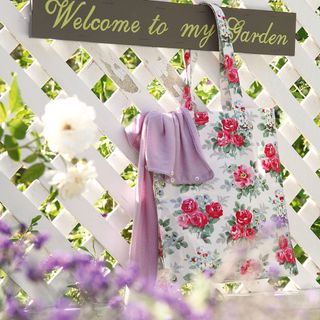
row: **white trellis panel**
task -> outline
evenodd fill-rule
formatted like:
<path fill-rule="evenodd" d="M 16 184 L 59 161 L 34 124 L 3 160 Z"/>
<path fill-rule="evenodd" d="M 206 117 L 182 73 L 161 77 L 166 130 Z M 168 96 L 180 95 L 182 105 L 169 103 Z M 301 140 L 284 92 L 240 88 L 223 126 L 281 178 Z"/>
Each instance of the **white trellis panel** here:
<path fill-rule="evenodd" d="M 102 253 L 105 249 L 122 265 L 127 262 L 129 245 L 119 234 L 131 220 L 134 208 L 135 191 L 119 176 L 130 162 L 136 164 L 137 159 L 127 143 L 120 120 L 123 110 L 132 104 L 142 111 L 156 110 L 171 111 L 178 106 L 183 82 L 169 62 L 178 50 L 130 46 L 142 61 L 132 73 L 118 58 L 129 48 L 123 45 L 99 44 L 95 43 L 57 40 L 50 44 L 45 39 L 29 39 L 30 3 L 19 12 L 9 0 L 0 0 L 0 20 L 5 26 L 0 32 L 0 76 L 8 83 L 12 82 L 11 72 L 16 72 L 24 101 L 39 118 L 43 114 L 44 108 L 49 99 L 40 88 L 52 77 L 63 89 L 59 96 L 75 95 L 96 109 L 96 124 L 99 129 L 99 136 L 106 135 L 114 144 L 116 148 L 108 159 L 103 158 L 93 145 L 83 156 L 94 161 L 99 176 L 90 187 L 90 192 L 75 200 L 59 200 L 64 207 L 52 222 L 45 218 L 40 220 L 39 229 L 50 234 L 50 240 L 39 254 L 31 250 L 29 259 L 38 259 L 44 255 L 58 251 L 67 252 L 74 250 L 67 238 L 72 229 L 79 223 L 91 233 L 84 245 L 88 250 Z M 296 53 L 276 75 L 269 66 L 274 56 L 239 54 L 242 61 L 240 75 L 244 92 L 256 79 L 262 84 L 263 90 L 254 101 L 260 106 L 271 107 L 279 105 L 288 117 L 278 130 L 280 156 L 283 164 L 290 173 L 284 184 L 288 205 L 294 198 L 302 188 L 310 196 L 298 213 L 288 206 L 289 221 L 294 244 L 299 244 L 308 257 L 303 264 L 298 263 L 299 275 L 292 278 L 284 290 L 312 288 L 318 288 L 317 274 L 320 270 L 320 241 L 310 228 L 320 214 L 320 180 L 316 173 L 320 166 L 320 130 L 313 120 L 320 112 L 320 70 L 314 62 L 320 51 L 320 17 L 315 12 L 320 5 L 320 0 L 285 0 L 287 7 L 297 14 L 297 28 L 304 27 L 310 35 L 303 44 L 296 42 Z M 20 192 L 9 180 L 23 164 L 11 161 L 7 154 L 0 154 L 0 201 L 7 209 L 2 218 L 12 226 L 21 221 L 30 221 L 32 217 L 40 214 L 39 207 L 49 194 L 48 182 L 44 176 L 31 184 L 26 191 Z M 24 289 L 31 298 L 47 297 L 48 302 L 63 290 L 66 280 L 60 272 L 49 282 L 36 286 L 18 275 L 12 274 L 4 285 Z M 211 79 L 218 88 L 219 84 L 218 68 L 219 64 L 217 53 L 194 51 L 192 82 L 193 90 L 204 77 Z M 119 89 L 103 104 L 90 89 L 104 74 L 108 75 Z M 92 60 L 77 75 L 65 62 L 80 46 L 90 54 Z M 19 43 L 35 58 L 33 64 L 25 71 L 9 56 Z M 117 203 L 117 207 L 105 218 L 95 209 L 94 203 L 106 190 Z M 312 87 L 307 97 L 300 103 L 294 98 L 289 89 L 301 76 Z M 147 86 L 153 79 L 158 79 L 167 91 L 158 102 L 147 92 Z M 303 159 L 291 146 L 301 134 L 310 142 L 310 150 Z M 271 10 L 267 0 L 243 0 L 241 6 L 249 8 Z M 219 106 L 220 97 L 218 93 L 207 107 L 211 109 Z M 266 281 L 256 281 L 256 287 L 260 290 L 269 289 Z M 50 165 L 55 168 L 61 168 L 61 159 L 57 156 Z M 6 104 L 8 97 L 7 92 L 0 99 Z M 200 99 L 193 93 L 196 102 L 205 107 Z M 246 287 L 242 285 L 237 292 L 245 292 Z M 39 127 L 36 121 L 29 130 Z M 28 133 L 26 141 L 32 138 Z"/>

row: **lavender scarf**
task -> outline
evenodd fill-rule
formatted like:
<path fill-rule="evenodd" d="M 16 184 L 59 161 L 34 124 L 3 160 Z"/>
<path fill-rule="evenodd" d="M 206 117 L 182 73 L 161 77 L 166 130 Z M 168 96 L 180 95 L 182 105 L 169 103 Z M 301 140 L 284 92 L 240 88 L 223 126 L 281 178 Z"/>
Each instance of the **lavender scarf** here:
<path fill-rule="evenodd" d="M 152 173 L 156 173 L 163 174 L 170 177 L 172 183 L 177 184 L 198 184 L 212 179 L 214 176 L 213 172 L 203 157 L 198 134 L 194 121 L 187 109 L 181 107 L 175 111 L 166 113 L 155 111 L 148 112 L 138 115 L 130 125 L 125 130 L 129 144 L 139 152 L 138 172 L 139 172 L 137 188 L 136 210 L 134 214 L 132 240 L 129 255 L 129 262 L 133 262 L 137 264 L 142 275 L 147 278 L 150 284 L 154 285 L 157 277 L 158 259 L 158 222 L 156 206 L 153 190 L 153 178 Z"/>

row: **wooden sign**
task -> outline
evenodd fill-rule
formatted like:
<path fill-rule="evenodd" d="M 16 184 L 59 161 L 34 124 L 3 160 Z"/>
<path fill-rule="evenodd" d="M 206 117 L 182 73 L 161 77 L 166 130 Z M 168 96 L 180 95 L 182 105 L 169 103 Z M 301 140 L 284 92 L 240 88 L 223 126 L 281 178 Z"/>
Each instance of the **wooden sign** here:
<path fill-rule="evenodd" d="M 157 47 L 186 48 L 198 50 L 218 51 L 218 41 L 214 15 L 209 6 L 204 4 L 198 5 L 177 4 L 173 3 L 142 0 L 32 0 L 32 19 L 30 37 L 95 42 L 134 45 Z M 296 13 L 284 13 L 256 10 L 223 8 L 229 23 L 230 30 L 232 31 L 234 48 L 236 52 L 279 55 L 295 55 L 295 37 Z"/>

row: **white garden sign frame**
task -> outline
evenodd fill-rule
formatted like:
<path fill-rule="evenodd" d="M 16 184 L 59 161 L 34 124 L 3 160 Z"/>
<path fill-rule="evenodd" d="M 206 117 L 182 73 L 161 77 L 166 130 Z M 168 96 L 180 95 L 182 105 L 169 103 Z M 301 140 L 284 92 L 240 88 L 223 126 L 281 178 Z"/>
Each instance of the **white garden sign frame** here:
<path fill-rule="evenodd" d="M 95 108 L 97 115 L 96 122 L 101 134 L 108 136 L 117 148 L 108 159 L 104 159 L 93 146 L 83 156 L 94 161 L 99 177 L 90 187 L 90 192 L 75 200 L 59 200 L 64 208 L 52 222 L 47 219 L 40 219 L 39 230 L 45 230 L 50 236 L 50 240 L 41 252 L 43 256 L 57 250 L 67 252 L 74 251 L 66 237 L 78 222 L 93 234 L 85 245 L 91 252 L 94 248 L 98 253 L 106 249 L 123 265 L 127 262 L 129 245 L 120 235 L 121 230 L 129 223 L 134 210 L 135 192 L 119 175 L 128 164 L 137 160 L 127 144 L 120 121 L 122 110 L 134 103 L 141 111 L 156 110 L 172 111 L 179 103 L 179 97 L 183 82 L 178 74 L 168 62 L 178 50 L 130 46 L 143 62 L 131 73 L 119 59 L 127 46 L 55 40 L 52 44 L 43 39 L 32 39 L 28 36 L 30 13 L 30 3 L 19 12 L 9 0 L 0 0 L 0 20 L 5 26 L 0 31 L 0 76 L 8 83 L 12 82 L 11 72 L 16 71 L 23 100 L 37 116 L 41 116 L 49 99 L 41 89 L 44 83 L 52 77 L 64 89 L 60 94 L 66 96 L 76 94 L 82 100 Z M 243 63 L 240 69 L 241 81 L 245 91 L 255 79 L 262 84 L 264 89 L 255 99 L 259 106 L 272 107 L 279 104 L 289 119 L 278 129 L 279 137 L 280 156 L 283 164 L 291 174 L 284 182 L 287 202 L 291 202 L 302 188 L 310 197 L 297 214 L 288 204 L 289 222 L 293 239 L 309 256 L 303 264 L 298 263 L 299 275 L 291 279 L 285 290 L 320 288 L 316 278 L 320 268 L 320 239 L 309 229 L 320 214 L 320 180 L 316 173 L 320 166 L 320 129 L 313 120 L 320 112 L 320 70 L 314 62 L 320 51 L 320 17 L 315 12 L 320 5 L 319 0 L 285 0 L 287 7 L 297 14 L 297 30 L 302 26 L 310 33 L 304 44 L 296 43 L 296 53 L 276 75 L 269 66 L 274 56 L 240 54 Z M 48 182 L 43 178 L 33 182 L 27 190 L 22 193 L 9 180 L 21 166 L 2 153 L 0 159 L 0 200 L 7 209 L 1 218 L 12 226 L 19 221 L 28 222 L 39 213 L 38 208 L 48 195 Z M 49 301 L 60 293 L 66 282 L 59 273 L 50 283 L 34 284 L 18 275 L 10 274 L 10 278 L 3 285 L 24 289 L 30 297 Z M 219 79 L 217 53 L 193 51 L 198 60 L 193 68 L 193 85 L 197 85 L 203 77 L 208 76 L 218 87 Z M 105 73 L 119 86 L 117 91 L 103 104 L 90 89 Z M 89 52 L 92 59 L 77 75 L 65 62 L 80 46 Z M 104 219 L 92 205 L 107 189 L 119 205 Z M 29 68 L 23 71 L 9 54 L 20 44 L 30 52 L 35 60 Z M 310 92 L 300 105 L 288 89 L 302 76 L 311 87 Z M 158 102 L 147 92 L 147 85 L 154 79 L 158 79 L 167 90 Z M 301 134 L 310 142 L 310 150 L 303 159 L 291 146 Z M 243 0 L 241 6 L 255 9 L 271 10 L 267 0 Z M 207 107 L 215 109 L 221 98 L 217 94 Z M 57 158 L 52 161 L 52 167 L 59 168 L 61 159 Z M 258 282 L 261 291 L 268 286 L 265 282 Z M 32 251 L 28 255 L 33 259 L 41 258 Z M 8 94 L 4 94 L 1 98 L 6 104 Z M 245 292 L 245 286 L 240 286 L 238 292 Z M 201 100 L 194 95 L 197 103 L 202 104 Z"/>

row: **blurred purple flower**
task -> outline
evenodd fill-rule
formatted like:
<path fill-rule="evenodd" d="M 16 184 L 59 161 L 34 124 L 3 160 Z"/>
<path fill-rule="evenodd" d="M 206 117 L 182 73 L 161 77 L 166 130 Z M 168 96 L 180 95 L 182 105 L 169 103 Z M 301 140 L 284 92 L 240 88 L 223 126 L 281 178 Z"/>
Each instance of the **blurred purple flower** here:
<path fill-rule="evenodd" d="M 59 299 L 52 310 L 50 310 L 50 314 L 48 318 L 48 320 L 74 320 L 79 319 L 79 310 L 73 309 L 71 308 L 74 307 L 70 304 L 70 300 L 64 299 Z"/>
<path fill-rule="evenodd" d="M 11 294 L 7 294 L 5 306 L 5 313 L 8 319 L 21 320 L 27 320 L 28 318 L 27 313 L 25 309 Z"/>
<path fill-rule="evenodd" d="M 33 241 L 35 249 L 39 250 L 48 239 L 50 237 L 46 234 L 40 233 L 37 233 L 34 237 Z"/>
<path fill-rule="evenodd" d="M 27 276 L 30 280 L 35 282 L 40 281 L 43 279 L 44 274 L 42 268 L 36 265 L 27 265 L 26 274 Z"/>
<path fill-rule="evenodd" d="M 131 287 L 137 280 L 140 275 L 139 274 L 139 270 L 138 266 L 134 264 L 129 264 L 131 265 L 127 265 L 125 268 L 119 267 L 117 267 L 115 271 L 115 283 L 118 287 L 119 289 L 124 287 L 126 286 Z"/>
<path fill-rule="evenodd" d="M 0 220 L 0 233 L 7 235 L 11 235 L 11 228 L 4 222 Z"/>
<path fill-rule="evenodd" d="M 145 305 L 131 302 L 127 304 L 123 314 L 123 319 L 130 320 L 150 320 L 152 319 L 151 314 L 147 310 Z"/>
<path fill-rule="evenodd" d="M 108 304 L 108 308 L 109 307 L 112 309 L 118 309 L 118 308 L 123 306 L 123 298 L 120 296 L 114 296 L 109 300 Z"/>
<path fill-rule="evenodd" d="M 25 233 L 27 229 L 27 225 L 26 224 L 22 222 L 22 223 L 19 224 L 19 233 Z"/>

